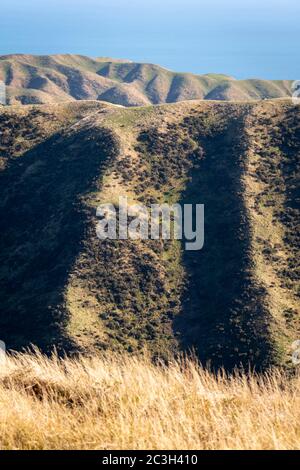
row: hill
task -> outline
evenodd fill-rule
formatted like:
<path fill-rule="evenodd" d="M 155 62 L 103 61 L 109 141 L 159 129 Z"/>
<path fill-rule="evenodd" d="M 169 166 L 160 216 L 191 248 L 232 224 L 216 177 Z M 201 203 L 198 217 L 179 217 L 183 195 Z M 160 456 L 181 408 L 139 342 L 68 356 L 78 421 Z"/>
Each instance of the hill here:
<path fill-rule="evenodd" d="M 10 349 L 20 349 L 34 343 L 47 352 L 55 345 L 58 350 L 81 351 L 107 350 L 141 353 L 147 350 L 152 356 L 167 359 L 181 351 L 194 348 L 202 362 L 230 369 L 240 363 L 260 368 L 274 364 L 290 364 L 291 344 L 299 335 L 299 107 L 281 100 L 247 103 L 235 103 L 190 101 L 169 105 L 128 109 L 94 101 L 34 106 L 13 106 L 0 108 L 0 220 L 2 228 L 0 235 L 0 281 L 1 303 L 0 321 L 1 337 Z M 99 240 L 96 236 L 96 207 L 103 202 L 117 202 L 119 195 L 127 196 L 131 202 L 205 203 L 205 246 L 200 252 L 187 252 L 180 241 L 144 240 Z"/>
<path fill-rule="evenodd" d="M 282 98 L 291 96 L 291 81 L 283 80 L 274 81 L 253 79 L 245 80 L 236 80 L 230 76 L 216 74 L 196 75 L 188 73 L 176 73 L 155 65 L 105 58 L 93 58 L 77 55 L 56 55 L 38 56 L 20 54 L 0 56 L 0 78 L 7 86 L 8 104 L 47 104 L 78 100 L 98 100 L 126 106 L 142 106 L 152 104 L 170 103 L 186 100 L 200 99 L 237 101 L 244 101 L 261 99 Z"/>

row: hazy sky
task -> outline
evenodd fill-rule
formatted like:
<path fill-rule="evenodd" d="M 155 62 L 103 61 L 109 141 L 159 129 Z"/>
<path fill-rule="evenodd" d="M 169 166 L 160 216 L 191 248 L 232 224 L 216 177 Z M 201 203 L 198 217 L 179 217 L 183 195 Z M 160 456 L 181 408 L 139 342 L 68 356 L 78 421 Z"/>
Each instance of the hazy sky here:
<path fill-rule="evenodd" d="M 300 39 L 300 0 L 294 0 L 107 0 L 0 0 L 0 54 L 19 53 L 49 54 L 54 53 L 76 53 L 94 56 L 107 56 L 130 59 L 136 61 L 157 63 L 174 70 L 198 73 L 225 73 L 240 78 L 257 77 L 275 79 L 300 79 L 299 43 Z"/>

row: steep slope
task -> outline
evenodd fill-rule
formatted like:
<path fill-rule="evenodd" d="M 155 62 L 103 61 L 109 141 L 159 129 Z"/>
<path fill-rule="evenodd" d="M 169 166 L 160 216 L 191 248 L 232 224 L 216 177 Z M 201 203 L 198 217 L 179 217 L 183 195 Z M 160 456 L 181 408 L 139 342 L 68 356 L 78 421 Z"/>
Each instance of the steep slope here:
<path fill-rule="evenodd" d="M 212 74 L 200 75 L 173 72 L 153 64 L 148 64 L 104 58 L 93 58 L 77 55 L 62 55 L 40 56 L 17 54 L 13 55 L 0 56 L 0 78 L 7 86 L 8 104 L 18 103 L 26 104 L 51 103 L 78 100 L 102 100 L 126 106 L 140 106 L 152 104 L 168 103 L 192 99 L 237 100 L 244 101 L 256 99 L 291 97 L 291 82 L 287 81 L 247 80 L 236 80 L 230 76 Z"/>
<path fill-rule="evenodd" d="M 266 105 L 257 105 L 247 119 L 246 128 L 249 143 L 247 169 L 245 176 L 246 201 L 249 212 L 253 232 L 252 241 L 253 259 L 258 280 L 266 286 L 268 293 L 268 309 L 276 320 L 277 328 L 276 336 L 281 329 L 288 337 L 291 332 L 298 338 L 300 334 L 299 312 L 300 282 L 300 265 L 299 258 L 300 236 L 300 220 L 299 216 L 300 208 L 300 160 L 299 156 L 300 136 L 299 106 L 280 106 L 271 102 Z"/>
<path fill-rule="evenodd" d="M 0 178 L 0 221 L 4 228 L 0 235 L 0 278 L 1 304 L 0 325 L 2 337 L 10 348 L 19 348 L 35 343 L 47 351 L 55 345 L 63 349 L 91 351 L 95 348 L 134 352 L 149 350 L 152 356 L 165 358 L 184 349 L 194 348 L 202 361 L 217 366 L 224 365 L 229 369 L 241 363 L 247 366 L 249 362 L 258 368 L 275 363 L 289 364 L 291 342 L 299 336 L 299 149 L 299 108 L 285 101 L 239 104 L 189 101 L 172 105 L 127 109 L 94 102 L 75 103 L 62 105 L 2 108 L 0 112 L 2 171 Z M 117 203 L 120 195 L 127 196 L 131 203 L 205 203 L 205 246 L 199 252 L 187 252 L 179 240 L 99 240 L 96 236 L 96 207 L 102 202 Z"/>

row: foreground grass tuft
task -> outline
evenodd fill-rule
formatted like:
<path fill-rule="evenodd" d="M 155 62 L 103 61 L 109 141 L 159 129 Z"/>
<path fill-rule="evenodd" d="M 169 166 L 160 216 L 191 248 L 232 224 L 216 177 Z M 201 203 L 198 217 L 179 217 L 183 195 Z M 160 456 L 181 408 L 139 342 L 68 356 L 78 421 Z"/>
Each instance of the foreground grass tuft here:
<path fill-rule="evenodd" d="M 204 370 L 195 362 L 187 360 L 172 363 L 167 366 L 155 365 L 146 358 L 110 355 L 59 360 L 55 355 L 50 359 L 37 352 L 9 356 L 0 367 L 0 449 L 259 449 L 295 449 L 300 447 L 300 374 L 288 378 L 283 372 L 276 370 L 262 376 L 237 373 L 228 377 L 223 371 L 216 376 Z"/>

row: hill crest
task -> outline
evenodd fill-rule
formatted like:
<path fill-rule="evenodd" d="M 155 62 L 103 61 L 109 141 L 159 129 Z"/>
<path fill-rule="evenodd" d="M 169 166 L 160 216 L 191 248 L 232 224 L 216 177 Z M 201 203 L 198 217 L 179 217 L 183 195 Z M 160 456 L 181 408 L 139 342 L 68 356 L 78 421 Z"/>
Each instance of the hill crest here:
<path fill-rule="evenodd" d="M 141 63 L 120 59 L 103 58 L 99 57 L 93 58 L 81 55 L 67 54 L 45 55 L 12 54 L 0 56 L 0 79 L 6 84 L 8 104 L 47 104 L 78 100 L 96 100 L 105 101 L 125 106 L 143 106 L 197 99 L 212 100 L 241 101 L 286 98 L 291 96 L 291 81 L 285 80 L 274 81 L 257 79 L 239 80 L 226 75 L 209 73 L 202 75 L 197 75 L 190 73 L 178 73 L 154 64 Z"/>

